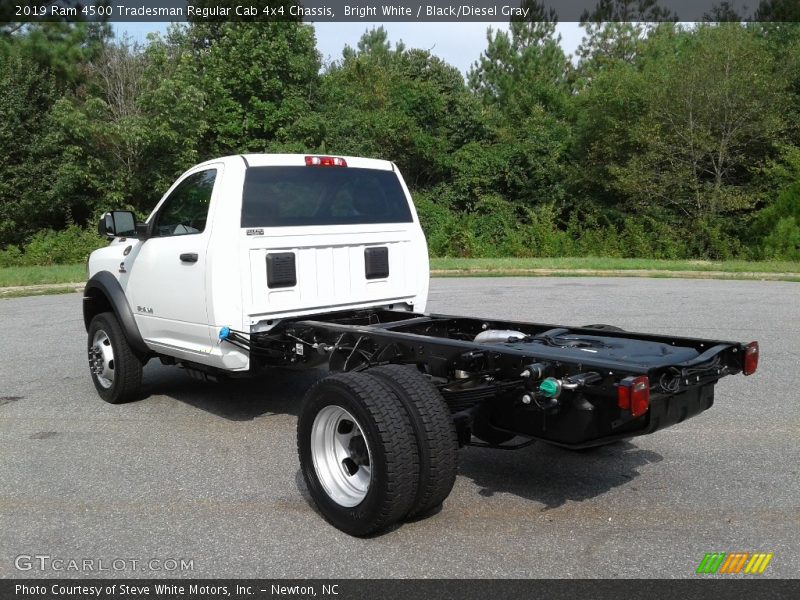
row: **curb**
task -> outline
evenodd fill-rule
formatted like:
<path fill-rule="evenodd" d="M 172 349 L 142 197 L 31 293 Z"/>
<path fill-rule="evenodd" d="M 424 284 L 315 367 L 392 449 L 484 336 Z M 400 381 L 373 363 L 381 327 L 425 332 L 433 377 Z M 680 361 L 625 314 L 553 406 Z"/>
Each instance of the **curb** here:
<path fill-rule="evenodd" d="M 56 293 L 70 293 L 83 291 L 86 282 L 73 282 L 69 283 L 47 284 L 41 284 L 22 286 L 16 286 L 0 287 L 0 298 L 22 297 L 27 296 L 46 295 Z"/>

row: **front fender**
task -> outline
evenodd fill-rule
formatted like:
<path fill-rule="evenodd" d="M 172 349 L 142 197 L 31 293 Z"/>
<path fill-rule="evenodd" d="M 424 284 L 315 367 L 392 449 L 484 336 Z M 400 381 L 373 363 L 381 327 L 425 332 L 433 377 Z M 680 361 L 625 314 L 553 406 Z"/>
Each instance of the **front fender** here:
<path fill-rule="evenodd" d="M 83 308 L 84 323 L 87 331 L 92 320 L 97 314 L 108 311 L 113 312 L 125 333 L 128 342 L 132 349 L 141 357 L 147 357 L 151 352 L 144 342 L 124 292 L 118 280 L 109 271 L 100 271 L 90 278 L 84 289 Z"/>

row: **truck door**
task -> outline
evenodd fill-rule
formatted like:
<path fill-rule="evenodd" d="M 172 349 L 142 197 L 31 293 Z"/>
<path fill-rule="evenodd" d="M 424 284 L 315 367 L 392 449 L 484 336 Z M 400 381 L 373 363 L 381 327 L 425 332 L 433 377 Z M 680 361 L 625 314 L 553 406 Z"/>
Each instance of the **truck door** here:
<path fill-rule="evenodd" d="M 206 262 L 212 222 L 211 213 L 215 184 L 220 178 L 221 166 L 188 172 L 173 188 L 161 203 L 149 222 L 151 237 L 139 246 L 135 258 L 131 263 L 128 289 L 132 291 L 133 310 L 142 336 L 151 344 L 173 352 L 178 348 L 189 354 L 208 353 L 211 341 L 207 315 Z"/>

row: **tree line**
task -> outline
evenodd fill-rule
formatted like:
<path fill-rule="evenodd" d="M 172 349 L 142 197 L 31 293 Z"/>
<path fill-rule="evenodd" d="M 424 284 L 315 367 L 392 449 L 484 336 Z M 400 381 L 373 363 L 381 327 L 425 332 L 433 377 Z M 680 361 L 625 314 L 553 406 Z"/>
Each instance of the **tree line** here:
<path fill-rule="evenodd" d="M 310 152 L 387 158 L 398 163 L 411 189 L 434 255 L 453 256 L 524 256 L 589 255 L 658 258 L 800 258 L 800 26 L 796 23 L 706 23 L 586 22 L 585 35 L 574 60 L 563 53 L 553 18 L 538 12 L 532 21 L 512 21 L 508 30 L 487 30 L 488 46 L 465 76 L 429 51 L 390 43 L 383 28 L 371 28 L 334 62 L 322 63 L 312 26 L 301 23 L 193 23 L 175 25 L 143 46 L 113 36 L 107 24 L 49 23 L 0 27 L 0 246 L 7 262 L 23 259 L 26 242 L 35 257 L 37 245 L 67 230 L 66 245 L 97 244 L 96 237 L 81 232 L 109 208 L 130 208 L 145 216 L 178 174 L 192 165 L 215 156 L 247 152 Z"/>

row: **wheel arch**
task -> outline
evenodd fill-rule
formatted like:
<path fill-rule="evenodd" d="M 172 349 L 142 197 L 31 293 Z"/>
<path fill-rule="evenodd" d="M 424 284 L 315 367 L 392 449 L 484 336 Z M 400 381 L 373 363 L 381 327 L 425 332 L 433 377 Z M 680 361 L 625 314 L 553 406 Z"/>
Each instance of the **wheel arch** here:
<path fill-rule="evenodd" d="M 109 271 L 100 271 L 90 278 L 84 289 L 83 308 L 83 318 L 87 333 L 93 317 L 103 312 L 113 312 L 121 326 L 132 349 L 142 358 L 149 356 L 151 352 L 143 340 L 124 292 L 118 280 Z"/>

